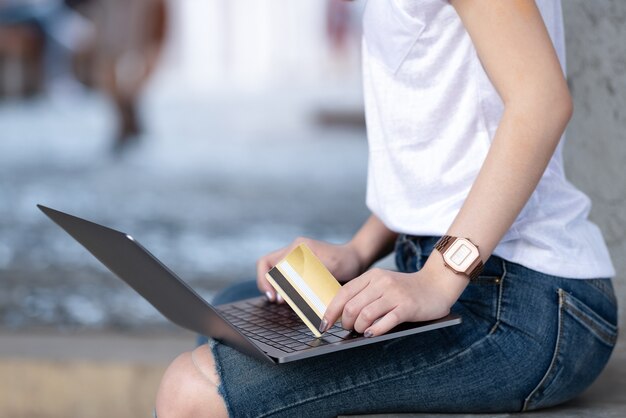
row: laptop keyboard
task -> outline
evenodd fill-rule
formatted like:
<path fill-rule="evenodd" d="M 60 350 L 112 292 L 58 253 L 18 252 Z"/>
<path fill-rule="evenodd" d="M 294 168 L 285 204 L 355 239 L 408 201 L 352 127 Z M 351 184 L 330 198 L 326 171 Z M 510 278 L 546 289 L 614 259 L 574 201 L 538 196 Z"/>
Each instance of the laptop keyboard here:
<path fill-rule="evenodd" d="M 320 338 L 315 337 L 304 323 L 287 304 L 278 304 L 260 300 L 255 300 L 244 304 L 230 305 L 217 309 L 223 316 L 249 338 L 258 341 L 287 353 L 298 351 L 354 338 L 359 335 L 336 325 L 332 327 Z"/>

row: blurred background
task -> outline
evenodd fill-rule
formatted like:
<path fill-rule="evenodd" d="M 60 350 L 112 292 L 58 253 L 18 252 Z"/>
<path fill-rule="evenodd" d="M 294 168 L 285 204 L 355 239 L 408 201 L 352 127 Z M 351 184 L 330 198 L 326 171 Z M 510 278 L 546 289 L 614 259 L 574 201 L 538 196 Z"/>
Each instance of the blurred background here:
<path fill-rule="evenodd" d="M 38 202 L 128 232 L 207 298 L 230 283 L 253 278 L 256 258 L 303 235 L 335 242 L 345 241 L 369 215 L 364 205 L 367 156 L 360 73 L 360 20 L 364 3 L 319 0 L 0 0 L 0 417 L 52 417 L 149 416 L 159 379 L 166 365 L 179 352 L 193 347 L 193 335 L 174 327 L 35 208 Z M 617 288 L 622 298 L 626 292 L 626 176 L 622 175 L 626 152 L 626 56 L 622 48 L 626 35 L 626 4 L 618 0 L 564 1 L 570 82 L 576 109 L 565 150 L 568 176 L 595 202 L 591 216 L 603 230 L 618 270 Z"/>

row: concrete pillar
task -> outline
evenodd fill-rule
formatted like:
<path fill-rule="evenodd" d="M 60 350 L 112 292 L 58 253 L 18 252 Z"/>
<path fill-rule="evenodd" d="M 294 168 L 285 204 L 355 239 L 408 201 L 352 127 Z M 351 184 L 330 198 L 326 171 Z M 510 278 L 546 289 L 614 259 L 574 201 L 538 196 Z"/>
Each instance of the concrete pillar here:
<path fill-rule="evenodd" d="M 591 197 L 593 204 L 591 219 L 598 224 L 608 242 L 617 271 L 616 286 L 620 300 L 624 301 L 626 294 L 626 47 L 626 3 L 622 0 L 564 0 L 563 4 L 566 34 L 568 73 L 570 85 L 574 100 L 575 110 L 573 118 L 568 129 L 568 143 L 565 149 L 566 171 L 571 181 Z M 625 309 L 622 309 L 621 319 L 626 319 Z"/>

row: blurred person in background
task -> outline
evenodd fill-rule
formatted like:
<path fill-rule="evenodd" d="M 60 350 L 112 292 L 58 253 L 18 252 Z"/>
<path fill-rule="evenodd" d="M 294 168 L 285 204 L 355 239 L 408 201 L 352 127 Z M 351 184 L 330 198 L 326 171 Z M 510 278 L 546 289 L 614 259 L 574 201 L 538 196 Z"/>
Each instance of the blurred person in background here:
<path fill-rule="evenodd" d="M 338 81 L 342 83 L 349 81 L 341 78 L 346 75 L 352 77 L 352 71 L 348 71 L 353 67 L 355 59 L 359 56 L 354 54 L 360 44 L 361 27 L 360 22 L 360 13 L 355 13 L 355 9 L 346 0 L 327 0 L 325 6 L 325 32 L 330 54 L 329 61 L 331 69 L 327 78 L 339 77 Z M 365 128 L 365 119 L 363 110 L 360 106 L 356 109 L 339 109 L 334 102 L 330 108 L 322 107 L 316 113 L 316 121 L 322 125 L 329 126 L 355 127 L 361 129 Z"/>
<path fill-rule="evenodd" d="M 164 0 L 6 0 L 0 4 L 0 82 L 5 96 L 23 96 L 35 94 L 45 89 L 52 90 L 52 94 L 69 95 L 80 89 L 75 77 L 84 85 L 98 89 L 110 97 L 115 108 L 118 124 L 114 138 L 114 151 L 121 151 L 139 138 L 142 131 L 137 108 L 141 93 L 147 81 L 156 68 L 165 38 L 167 13 Z"/>
<path fill-rule="evenodd" d="M 72 55 L 82 48 L 82 44 L 92 35 L 93 25 L 86 19 L 67 5 L 63 0 L 1 0 L 0 5 L 0 95 L 17 97 L 28 96 L 39 92 L 46 88 L 56 88 L 61 91 L 77 87 L 72 74 Z"/>
<path fill-rule="evenodd" d="M 351 10 L 344 0 L 328 0 L 326 10 L 326 33 L 331 46 L 331 49 L 336 56 L 335 59 L 342 59 L 347 52 L 346 50 L 349 46 L 348 43 L 350 35 L 351 24 Z"/>
<path fill-rule="evenodd" d="M 76 61 L 79 78 L 86 84 L 99 88 L 112 99 L 118 119 L 118 125 L 114 140 L 114 151 L 120 151 L 126 149 L 128 145 L 138 140 L 142 131 L 140 119 L 137 108 L 141 93 L 147 82 L 157 66 L 166 35 L 167 13 L 165 2 L 161 0 L 87 0 L 81 9 L 95 24 L 95 34 L 84 49 L 77 54 Z"/>
<path fill-rule="evenodd" d="M 590 199 L 565 179 L 561 139 L 572 114 L 572 101 L 565 77 L 564 32 L 560 0 L 449 0 L 372 0 L 367 3 L 363 23 L 363 80 L 369 147 L 367 205 L 373 213 L 349 242 L 338 245 L 303 238 L 258 260 L 256 280 L 234 286 L 215 298 L 215 305 L 264 294 L 268 300 L 281 302 L 264 275 L 298 244 L 305 242 L 343 285 L 327 309 L 319 331 L 324 332 L 340 318 L 342 327 L 370 337 L 382 335 L 400 323 L 433 320 L 455 311 L 464 321 L 459 325 L 281 365 L 260 362 L 214 340 L 178 357 L 165 372 L 156 400 L 159 418 L 205 416 L 333 417 L 346 414 L 416 412 L 469 413 L 517 412 L 551 407 L 576 397 L 593 382 L 605 366 L 617 341 L 617 304 L 611 280 L 615 273 L 603 235 L 589 219 Z M 398 271 L 369 267 L 394 250 Z"/>

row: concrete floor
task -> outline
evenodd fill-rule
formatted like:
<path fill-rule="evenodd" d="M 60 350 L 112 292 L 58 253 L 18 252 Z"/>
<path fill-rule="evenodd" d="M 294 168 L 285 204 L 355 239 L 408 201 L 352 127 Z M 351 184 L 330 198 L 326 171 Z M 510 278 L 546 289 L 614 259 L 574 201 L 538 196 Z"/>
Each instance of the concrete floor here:
<path fill-rule="evenodd" d="M 49 332 L 0 334 L 0 418 L 125 418 L 150 416 L 159 382 L 167 366 L 175 356 L 193 346 L 194 334 L 183 332 L 139 337 L 128 334 L 117 334 L 107 333 L 53 334 Z"/>

